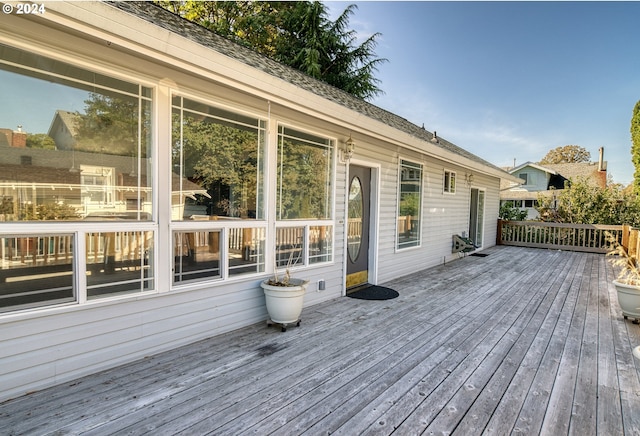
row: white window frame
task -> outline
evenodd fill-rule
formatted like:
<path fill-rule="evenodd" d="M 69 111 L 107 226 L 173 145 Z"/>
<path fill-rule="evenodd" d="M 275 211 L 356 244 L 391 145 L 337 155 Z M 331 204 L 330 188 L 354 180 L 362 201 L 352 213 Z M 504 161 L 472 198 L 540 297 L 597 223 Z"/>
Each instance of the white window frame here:
<path fill-rule="evenodd" d="M 396 214 L 395 251 L 402 251 L 414 249 L 421 247 L 422 243 L 422 231 L 424 216 L 423 209 L 424 187 L 424 177 L 425 167 L 423 163 L 419 163 L 414 159 L 405 159 L 401 157 L 398 163 L 397 195 L 396 208 Z M 400 205 L 402 190 L 402 183 L 403 163 L 406 163 L 410 165 L 405 167 L 408 175 L 412 175 L 415 180 L 415 171 L 419 169 L 420 173 L 419 194 L 419 204 L 418 209 L 420 212 L 419 221 L 417 230 L 418 234 L 414 244 L 412 240 L 409 246 L 407 242 L 401 246 L 399 235 L 400 225 Z"/>
<path fill-rule="evenodd" d="M 443 171 L 443 193 L 453 195 L 457 192 L 457 175 L 456 171 L 445 169 Z"/>
<path fill-rule="evenodd" d="M 276 122 L 273 134 L 273 145 L 270 151 L 274 157 L 272 161 L 274 170 L 270 175 L 272 179 L 270 192 L 272 194 L 269 206 L 276 228 L 303 227 L 303 249 L 302 262 L 292 267 L 291 271 L 308 268 L 330 265 L 335 262 L 336 244 L 335 238 L 336 226 L 336 190 L 337 154 L 338 144 L 337 139 L 325 133 L 320 133 L 291 123 L 281 122 Z M 331 173 L 330 178 L 331 188 L 329 192 L 330 198 L 326 199 L 330 212 L 330 218 L 316 219 L 278 219 L 280 206 L 276 202 L 280 186 L 278 186 L 278 154 L 281 128 L 289 129 L 328 140 L 330 145 L 328 147 L 331 151 Z M 309 239 L 310 229 L 317 226 L 331 227 L 331 248 L 328 254 L 329 260 L 320 262 L 309 263 L 309 256 L 310 243 Z M 267 237 L 271 243 L 272 251 L 267 258 L 267 265 L 273 270 L 275 261 L 276 239 L 277 231 Z M 279 271 L 285 271 L 283 266 L 275 268 Z"/>
<path fill-rule="evenodd" d="M 166 259 L 170 262 L 169 287 L 171 291 L 200 288 L 204 284 L 218 284 L 244 280 L 253 277 L 263 276 L 269 270 L 269 227 L 268 223 L 269 199 L 268 179 L 269 165 L 269 120 L 263 115 L 241 109 L 239 106 L 231 106 L 220 101 L 211 96 L 205 96 L 170 88 L 169 93 L 168 113 L 170 117 L 167 121 L 170 137 L 173 109 L 173 97 L 180 97 L 209 106 L 240 115 L 253 118 L 264 123 L 263 133 L 265 134 L 263 162 L 262 186 L 257 188 L 262 194 L 263 219 L 221 219 L 214 221 L 203 221 L 171 220 L 169 235 L 171 254 L 174 249 L 174 235 L 176 231 L 185 232 L 220 231 L 219 267 L 220 274 L 207 278 L 174 282 L 174 259 L 172 255 Z M 264 229 L 265 235 L 263 258 L 263 270 L 244 274 L 230 274 L 229 265 L 229 237 L 232 230 L 247 228 Z M 171 168 L 171 156 L 167 156 Z M 173 207 L 170 201 L 170 207 Z"/>

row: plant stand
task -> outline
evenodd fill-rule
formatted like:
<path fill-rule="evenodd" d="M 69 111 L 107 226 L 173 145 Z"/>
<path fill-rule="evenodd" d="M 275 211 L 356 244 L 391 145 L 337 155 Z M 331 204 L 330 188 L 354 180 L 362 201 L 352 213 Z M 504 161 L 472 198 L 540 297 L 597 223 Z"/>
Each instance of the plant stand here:
<path fill-rule="evenodd" d="M 296 322 L 292 323 L 282 323 L 274 322 L 274 321 L 270 319 L 268 320 L 267 321 L 267 326 L 270 327 L 274 325 L 278 325 L 282 328 L 281 329 L 282 332 L 286 332 L 288 326 L 294 325 L 299 328 L 302 319 L 298 319 Z"/>
<path fill-rule="evenodd" d="M 299 327 L 301 321 L 300 316 L 302 310 L 305 293 L 308 281 L 299 279 L 290 279 L 288 286 L 281 286 L 269 284 L 267 279 L 260 284 L 264 291 L 267 311 L 270 318 L 267 322 L 268 326 L 279 324 L 284 333 L 288 326 L 294 324 Z"/>

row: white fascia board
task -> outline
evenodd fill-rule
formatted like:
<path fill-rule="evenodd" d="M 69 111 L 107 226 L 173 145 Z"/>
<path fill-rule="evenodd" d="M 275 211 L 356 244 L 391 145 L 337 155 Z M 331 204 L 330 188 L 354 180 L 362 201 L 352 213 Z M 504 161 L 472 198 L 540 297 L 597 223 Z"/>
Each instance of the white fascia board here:
<path fill-rule="evenodd" d="M 357 132 L 403 148 L 409 149 L 491 176 L 516 182 L 521 180 L 500 170 L 492 168 L 417 138 L 297 86 L 190 40 L 184 37 L 101 2 L 47 2 L 47 14 L 38 18 L 102 39 L 107 43 L 189 72 L 300 112 L 345 128 L 345 135 Z"/>

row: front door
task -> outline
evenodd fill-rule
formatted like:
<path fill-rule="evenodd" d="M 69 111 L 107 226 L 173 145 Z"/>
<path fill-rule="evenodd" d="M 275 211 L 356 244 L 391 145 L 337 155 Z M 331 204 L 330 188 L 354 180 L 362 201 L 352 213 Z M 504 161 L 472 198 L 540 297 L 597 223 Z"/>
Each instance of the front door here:
<path fill-rule="evenodd" d="M 350 165 L 349 170 L 350 177 L 349 186 L 347 230 L 347 272 L 346 285 L 347 289 L 368 283 L 369 254 L 370 197 L 371 183 L 371 168 L 354 165 Z"/>

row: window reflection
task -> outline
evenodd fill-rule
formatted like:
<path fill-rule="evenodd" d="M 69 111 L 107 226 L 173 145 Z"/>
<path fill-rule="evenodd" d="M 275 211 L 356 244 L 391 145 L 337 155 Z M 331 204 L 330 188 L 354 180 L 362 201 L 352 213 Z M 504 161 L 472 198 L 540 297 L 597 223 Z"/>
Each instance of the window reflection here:
<path fill-rule="evenodd" d="M 264 272 L 265 258 L 264 260 L 265 228 L 231 228 L 229 230 L 228 263 L 229 275 L 237 275 Z"/>
<path fill-rule="evenodd" d="M 173 97 L 173 129 L 172 138 L 173 144 L 172 157 L 174 173 L 181 176 L 173 178 L 172 220 L 235 218 L 246 219 L 263 219 L 263 155 L 265 136 L 264 122 L 180 97 Z"/>
<path fill-rule="evenodd" d="M 153 231 L 137 231 L 135 232 L 100 232 L 88 233 L 86 237 L 87 295 L 89 299 L 101 297 L 145 291 L 153 289 Z"/>
<path fill-rule="evenodd" d="M 278 142 L 278 169 L 277 212 L 279 220 L 296 219 L 329 219 L 332 215 L 332 202 L 333 146 L 330 140 L 311 135 L 280 126 Z"/>
<path fill-rule="evenodd" d="M 151 89 L 88 71 L 0 44 L 0 95 L 4 96 L 0 111 L 0 221 L 39 221 L 124 219 L 129 220 L 151 220 L 152 204 L 150 159 Z"/>
<path fill-rule="evenodd" d="M 304 264 L 304 258 L 303 254 L 304 246 L 304 227 L 281 227 L 277 229 L 276 240 L 276 267 L 287 267 Z"/>
<path fill-rule="evenodd" d="M 312 264 L 322 262 L 328 262 L 332 260 L 332 226 L 311 226 L 309 230 L 309 263 Z"/>
<path fill-rule="evenodd" d="M 75 301 L 73 282 L 73 267 L 74 245 L 73 236 L 69 234 L 56 234 L 54 235 L 26 235 L 22 236 L 4 235 L 0 237 L 0 311 L 13 310 L 48 304 L 54 304 Z"/>
<path fill-rule="evenodd" d="M 193 232 L 185 231 L 183 232 L 174 232 L 174 283 L 178 283 L 187 281 L 217 278 L 221 277 L 220 264 L 220 231 L 203 231 Z"/>

